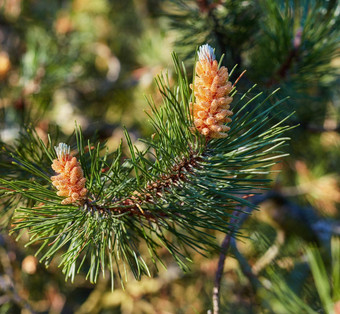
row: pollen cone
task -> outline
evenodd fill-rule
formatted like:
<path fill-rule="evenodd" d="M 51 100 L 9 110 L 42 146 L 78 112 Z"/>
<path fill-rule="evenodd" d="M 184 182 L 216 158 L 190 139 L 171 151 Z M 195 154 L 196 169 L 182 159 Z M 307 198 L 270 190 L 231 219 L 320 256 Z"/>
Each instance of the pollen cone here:
<path fill-rule="evenodd" d="M 195 103 L 191 104 L 191 108 L 196 129 L 208 138 L 224 138 L 228 136 L 227 132 L 231 129 L 224 124 L 232 121 L 229 117 L 233 114 L 231 110 L 229 110 L 233 98 L 228 96 L 232 88 L 232 84 L 228 80 L 228 70 L 223 66 L 219 68 L 212 47 L 206 44 L 200 47 L 198 54 L 199 59 L 196 64 L 196 75 L 194 85 L 189 86 L 194 90 L 195 99 Z"/>
<path fill-rule="evenodd" d="M 57 176 L 51 176 L 52 183 L 58 190 L 57 195 L 67 197 L 60 203 L 64 204 L 83 203 L 84 199 L 86 198 L 87 190 L 85 187 L 86 178 L 84 178 L 83 171 L 79 163 L 76 158 L 70 155 L 70 147 L 64 143 L 60 143 L 59 146 L 55 148 L 58 158 L 54 160 L 52 166 L 51 164 L 52 169 L 59 173 Z"/>

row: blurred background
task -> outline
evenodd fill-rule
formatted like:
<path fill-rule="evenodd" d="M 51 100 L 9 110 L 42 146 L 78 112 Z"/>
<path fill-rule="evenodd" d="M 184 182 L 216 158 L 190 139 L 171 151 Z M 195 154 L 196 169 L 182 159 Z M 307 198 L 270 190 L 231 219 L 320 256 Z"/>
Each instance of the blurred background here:
<path fill-rule="evenodd" d="M 58 125 L 63 138 L 73 135 L 75 120 L 82 128 L 86 137 L 107 140 L 110 149 L 116 149 L 123 134 L 123 126 L 127 127 L 134 141 L 153 134 L 144 111 L 148 111 L 145 95 L 153 97 L 156 104 L 161 105 L 161 97 L 152 79 L 162 71 L 168 72 L 170 80 L 174 80 L 171 52 L 176 51 L 187 67 L 188 73 L 192 73 L 195 50 L 199 45 L 207 43 L 214 47 L 218 59 L 225 54 L 222 64 L 230 69 L 238 65 L 231 78 L 232 83 L 244 70 L 248 71 L 237 84 L 239 96 L 256 85 L 247 96 L 251 98 L 261 91 L 263 98 L 280 87 L 273 100 L 288 98 L 281 105 L 287 113 L 295 113 L 285 122 L 296 127 L 287 135 L 292 139 L 283 152 L 291 154 L 273 167 L 271 187 L 260 197 L 248 197 L 260 208 L 242 223 L 243 238 L 232 244 L 230 254 L 226 261 L 221 289 L 221 313 L 332 313 L 340 313 L 340 264 L 340 246 L 336 239 L 340 234 L 340 78 L 340 3 L 336 0 L 276 0 L 199 0 L 193 1 L 163 0 L 0 0 L 0 141 L 3 145 L 15 143 L 23 126 L 32 126 L 44 141 L 52 126 Z M 8 235 L 10 214 L 0 217 L 0 313 L 206 313 L 211 307 L 212 288 L 219 254 L 213 251 L 208 258 L 194 254 L 190 272 L 183 274 L 168 255 L 167 271 L 161 268 L 157 276 L 127 283 L 124 291 L 118 286 L 111 293 L 108 275 L 92 286 L 81 272 L 72 283 L 66 282 L 56 259 L 47 270 L 34 255 L 36 247 L 23 247 L 29 238 L 24 234 L 19 241 Z M 217 241 L 222 242 L 223 234 L 217 234 Z"/>

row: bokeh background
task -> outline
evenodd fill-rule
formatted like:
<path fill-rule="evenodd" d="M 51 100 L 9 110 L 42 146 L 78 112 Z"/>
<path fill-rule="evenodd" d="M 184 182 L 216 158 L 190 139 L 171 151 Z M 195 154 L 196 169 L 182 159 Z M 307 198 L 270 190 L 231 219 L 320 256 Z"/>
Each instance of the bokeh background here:
<path fill-rule="evenodd" d="M 2 145 L 15 143 L 22 127 L 32 126 L 44 141 L 53 126 L 58 126 L 62 138 L 72 136 L 76 120 L 87 137 L 107 142 L 109 148 L 115 149 L 123 136 L 123 126 L 127 127 L 138 148 L 144 148 L 137 138 L 151 136 L 152 130 L 143 111 L 148 111 L 145 95 L 152 97 L 161 106 L 161 98 L 153 79 L 163 71 L 174 81 L 171 51 L 176 51 L 187 67 L 188 73 L 192 73 L 196 48 L 205 42 L 216 48 L 217 58 L 224 54 L 223 64 L 230 69 L 239 64 L 233 75 L 234 80 L 246 69 L 246 73 L 238 83 L 238 93 L 242 94 L 256 84 L 249 97 L 262 91 L 264 97 L 280 87 L 275 99 L 289 97 L 281 104 L 288 113 L 294 113 L 286 122 L 295 127 L 288 135 L 291 140 L 283 153 L 291 154 L 272 168 L 272 183 L 260 200 L 256 198 L 260 210 L 253 213 L 242 225 L 243 238 L 234 243 L 225 265 L 221 289 L 221 313 L 309 313 L 304 304 L 319 313 L 327 312 L 320 291 L 333 284 L 331 274 L 340 267 L 340 260 L 334 259 L 335 249 L 331 250 L 331 240 L 340 235 L 340 106 L 339 95 L 340 53 L 339 1 L 287 0 L 259 0 L 198 0 L 194 1 L 164 0 L 0 0 L 0 138 Z M 10 217 L 9 213 L 1 216 L 0 253 L 0 313 L 206 313 L 211 307 L 211 295 L 219 255 L 216 251 L 205 257 L 194 254 L 190 272 L 182 273 L 166 252 L 159 252 L 167 261 L 167 270 L 160 268 L 159 275 L 136 282 L 132 278 L 123 289 L 118 285 L 111 293 L 108 275 L 95 285 L 90 284 L 81 272 L 73 283 L 66 282 L 55 258 L 47 270 L 34 255 L 37 248 L 24 246 L 28 239 L 26 233 L 17 241 L 8 233 Z M 317 262 L 304 250 L 311 245 L 320 258 Z M 340 292 L 330 290 L 335 312 Z M 313 261 L 317 264 L 316 273 L 310 271 Z M 217 234 L 217 241 L 222 242 L 223 234 Z M 315 274 L 322 274 L 318 280 Z"/>

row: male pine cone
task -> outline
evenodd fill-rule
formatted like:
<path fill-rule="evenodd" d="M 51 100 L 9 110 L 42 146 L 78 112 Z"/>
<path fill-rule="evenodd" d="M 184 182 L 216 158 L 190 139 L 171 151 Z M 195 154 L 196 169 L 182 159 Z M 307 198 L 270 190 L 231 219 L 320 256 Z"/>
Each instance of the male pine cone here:
<path fill-rule="evenodd" d="M 58 159 L 53 160 L 52 169 L 56 171 L 59 175 L 51 177 L 52 183 L 58 190 L 57 195 L 67 197 L 60 203 L 65 204 L 82 203 L 86 197 L 87 191 L 85 187 L 86 178 L 84 178 L 83 171 L 79 163 L 76 158 L 70 155 L 70 146 L 63 143 L 60 143 L 58 147 L 55 147 Z"/>
<path fill-rule="evenodd" d="M 232 121 L 229 117 L 233 114 L 229 109 L 233 98 L 228 96 L 228 95 L 232 89 L 232 84 L 228 80 L 228 70 L 223 65 L 220 69 L 219 67 L 212 48 L 207 44 L 200 47 L 198 54 L 199 59 L 196 64 L 196 75 L 194 83 L 189 86 L 194 90 L 195 103 L 191 104 L 191 108 L 193 116 L 194 125 L 199 132 L 208 138 L 224 138 L 228 136 L 226 132 L 230 130 L 230 128 L 224 124 Z"/>

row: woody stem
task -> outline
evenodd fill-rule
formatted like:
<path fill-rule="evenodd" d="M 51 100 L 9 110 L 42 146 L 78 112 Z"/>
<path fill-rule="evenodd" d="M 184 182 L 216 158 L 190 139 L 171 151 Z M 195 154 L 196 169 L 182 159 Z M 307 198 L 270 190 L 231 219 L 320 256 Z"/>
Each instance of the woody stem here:
<path fill-rule="evenodd" d="M 215 277 L 212 300 L 213 300 L 213 314 L 218 314 L 220 313 L 219 309 L 220 301 L 220 291 L 221 281 L 223 273 L 224 265 L 233 235 L 236 228 L 236 225 L 235 227 L 231 229 L 231 231 L 227 233 L 222 243 L 221 248 L 221 252 L 219 258 L 217 269 Z M 231 224 L 233 225 L 237 223 L 239 219 L 238 220 L 240 213 L 239 211 L 234 211 L 232 215 L 234 218 L 231 219 Z"/>

